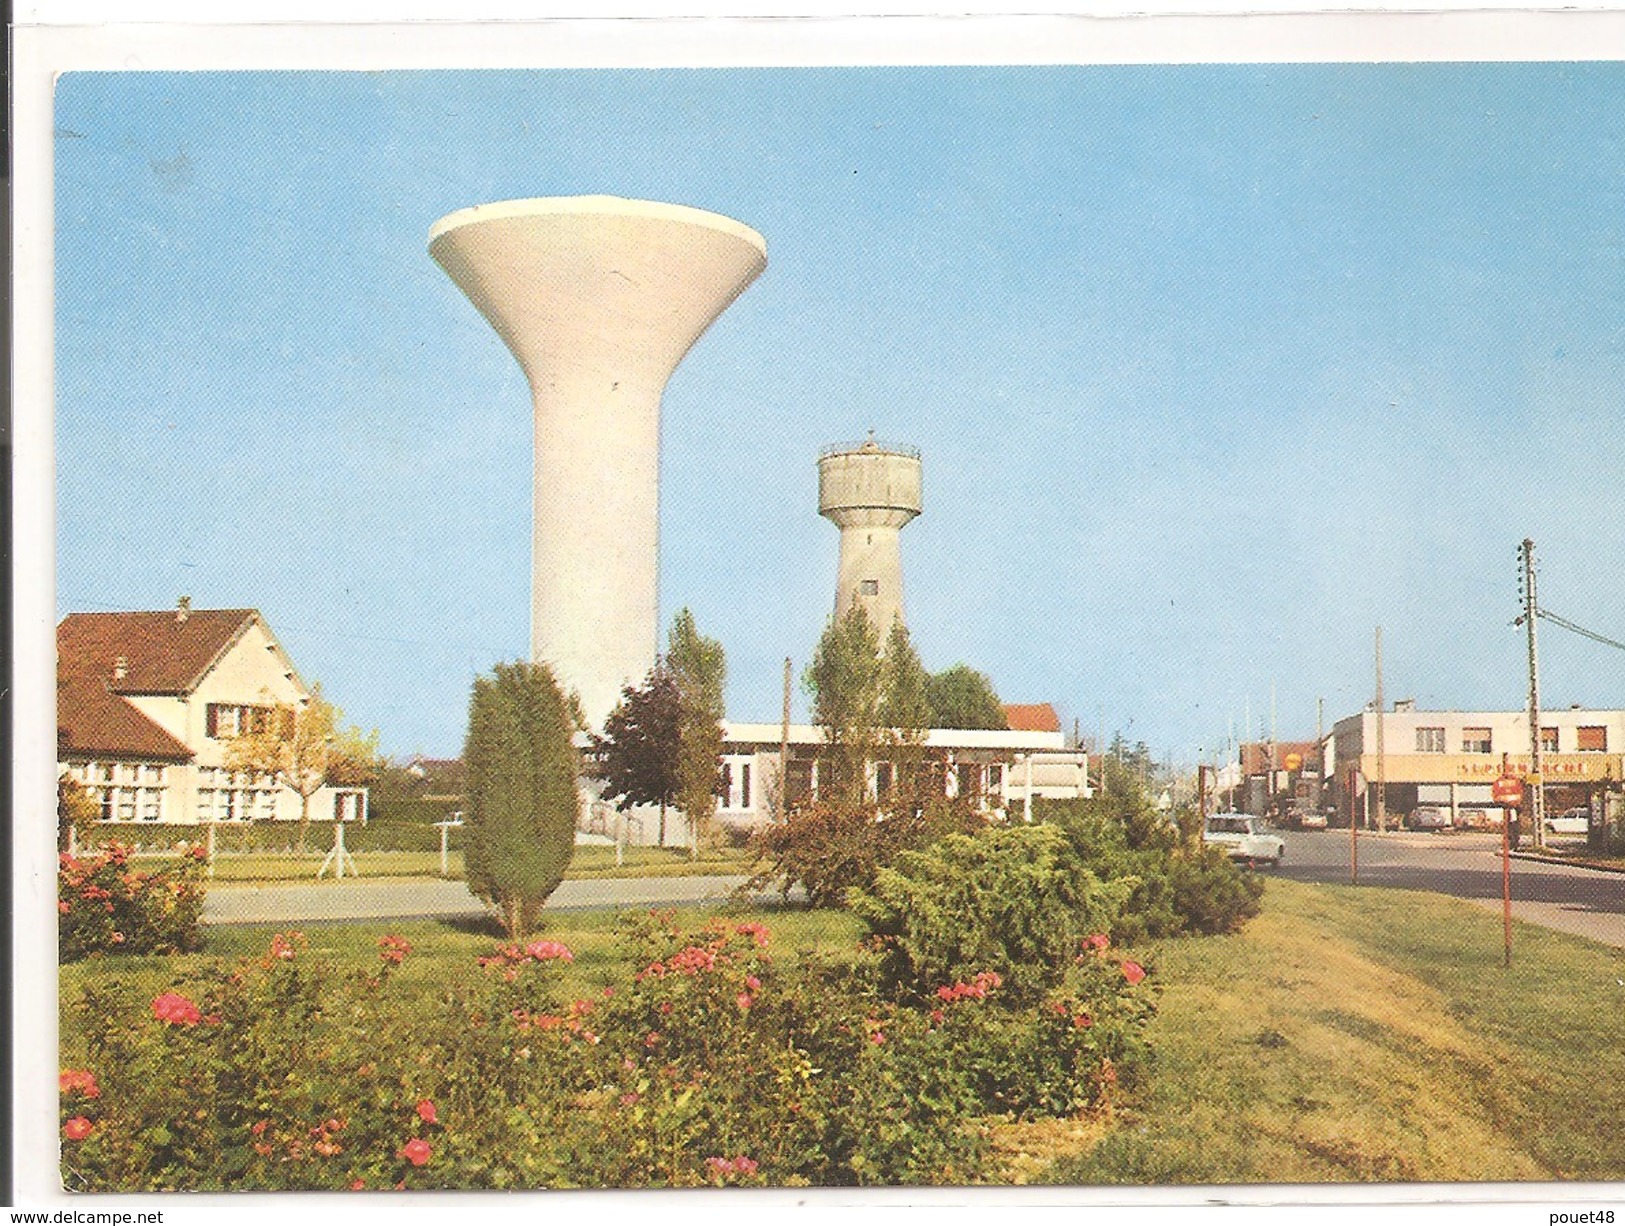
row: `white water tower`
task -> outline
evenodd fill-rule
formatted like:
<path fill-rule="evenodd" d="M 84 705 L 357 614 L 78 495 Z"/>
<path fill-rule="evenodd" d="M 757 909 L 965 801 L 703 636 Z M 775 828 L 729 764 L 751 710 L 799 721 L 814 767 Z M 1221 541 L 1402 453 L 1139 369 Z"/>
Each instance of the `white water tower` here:
<path fill-rule="evenodd" d="M 563 684 L 579 693 L 589 723 L 599 729 L 625 683 L 641 680 L 654 663 L 658 645 L 657 544 L 659 409 L 668 377 L 703 332 L 765 268 L 766 242 L 752 229 L 727 217 L 678 205 L 598 196 L 509 200 L 468 208 L 441 218 L 430 230 L 429 252 L 487 319 L 518 360 L 533 392 L 534 469 L 531 658 L 551 664 Z"/>

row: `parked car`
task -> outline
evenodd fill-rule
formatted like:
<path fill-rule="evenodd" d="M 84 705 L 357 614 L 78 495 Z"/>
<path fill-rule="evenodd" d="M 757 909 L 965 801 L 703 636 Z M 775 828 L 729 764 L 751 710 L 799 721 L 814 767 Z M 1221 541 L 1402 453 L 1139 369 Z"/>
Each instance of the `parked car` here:
<path fill-rule="evenodd" d="M 1450 828 L 1450 815 L 1447 807 L 1436 805 L 1418 805 L 1411 812 L 1406 824 L 1411 830 L 1429 830 L 1436 831 Z"/>
<path fill-rule="evenodd" d="M 1545 823 L 1547 832 L 1551 834 L 1572 835 L 1583 835 L 1589 832 L 1589 811 L 1583 808 L 1575 808 L 1547 818 Z"/>
<path fill-rule="evenodd" d="M 1502 823 L 1504 810 L 1497 806 L 1464 806 L 1457 809 L 1457 824 L 1461 827 L 1474 830 L 1499 829 Z"/>
<path fill-rule="evenodd" d="M 1322 810 L 1306 809 L 1301 813 L 1300 824 L 1302 829 L 1327 829 L 1329 824 L 1329 814 Z"/>
<path fill-rule="evenodd" d="M 1253 815 L 1230 812 L 1211 815 L 1207 820 L 1203 836 L 1204 845 L 1223 847 L 1232 860 L 1256 866 L 1262 863 L 1278 867 L 1284 855 L 1284 841 L 1278 836 L 1265 832 L 1263 819 Z"/>

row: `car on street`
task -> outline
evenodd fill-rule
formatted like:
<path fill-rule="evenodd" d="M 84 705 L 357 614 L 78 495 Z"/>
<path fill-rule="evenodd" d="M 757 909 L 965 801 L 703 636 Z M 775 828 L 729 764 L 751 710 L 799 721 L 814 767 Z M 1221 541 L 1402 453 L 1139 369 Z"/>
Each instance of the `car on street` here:
<path fill-rule="evenodd" d="M 1460 827 L 1473 830 L 1499 829 L 1503 819 L 1503 810 L 1497 806 L 1476 806 L 1460 806 L 1457 811 L 1457 822 Z"/>
<path fill-rule="evenodd" d="M 1406 824 L 1412 830 L 1431 830 L 1435 831 L 1449 829 L 1451 822 L 1448 808 L 1437 805 L 1417 805 L 1411 812 Z"/>
<path fill-rule="evenodd" d="M 1284 841 L 1279 836 L 1265 832 L 1263 819 L 1253 815 L 1231 812 L 1212 814 L 1205 824 L 1203 839 L 1205 845 L 1223 848 L 1232 860 L 1254 866 L 1262 864 L 1278 867 L 1284 855 Z"/>
<path fill-rule="evenodd" d="M 1547 833 L 1563 835 L 1583 835 L 1589 832 L 1589 812 L 1583 808 L 1575 808 L 1546 819 Z"/>
<path fill-rule="evenodd" d="M 1329 815 L 1323 810 L 1306 809 L 1301 813 L 1299 825 L 1303 829 L 1327 829 L 1329 824 Z"/>

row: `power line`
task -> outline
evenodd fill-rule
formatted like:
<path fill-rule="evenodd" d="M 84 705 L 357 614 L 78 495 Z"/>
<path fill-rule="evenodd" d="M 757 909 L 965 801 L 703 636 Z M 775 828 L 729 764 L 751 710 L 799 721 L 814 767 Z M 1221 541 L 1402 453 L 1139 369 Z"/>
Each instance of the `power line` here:
<path fill-rule="evenodd" d="M 1543 607 L 1536 607 L 1536 615 L 1572 632 L 1602 644 L 1625 651 L 1625 644 L 1585 628 Z"/>

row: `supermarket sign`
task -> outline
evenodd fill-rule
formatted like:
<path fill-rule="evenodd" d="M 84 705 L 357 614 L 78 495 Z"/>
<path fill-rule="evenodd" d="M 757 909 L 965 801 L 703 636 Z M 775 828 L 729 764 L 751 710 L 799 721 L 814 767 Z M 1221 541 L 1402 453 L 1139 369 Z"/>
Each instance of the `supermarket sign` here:
<path fill-rule="evenodd" d="M 1384 775 L 1388 783 L 1452 783 L 1492 784 L 1503 773 L 1501 755 L 1389 754 L 1384 757 Z M 1589 753 L 1585 754 L 1542 754 L 1542 778 L 1546 784 L 1622 778 L 1622 760 L 1619 754 Z M 1526 777 L 1531 770 L 1528 755 L 1510 755 L 1507 762 L 1510 772 Z M 1361 755 L 1359 768 L 1368 779 L 1375 779 L 1378 775 L 1376 755 Z"/>

